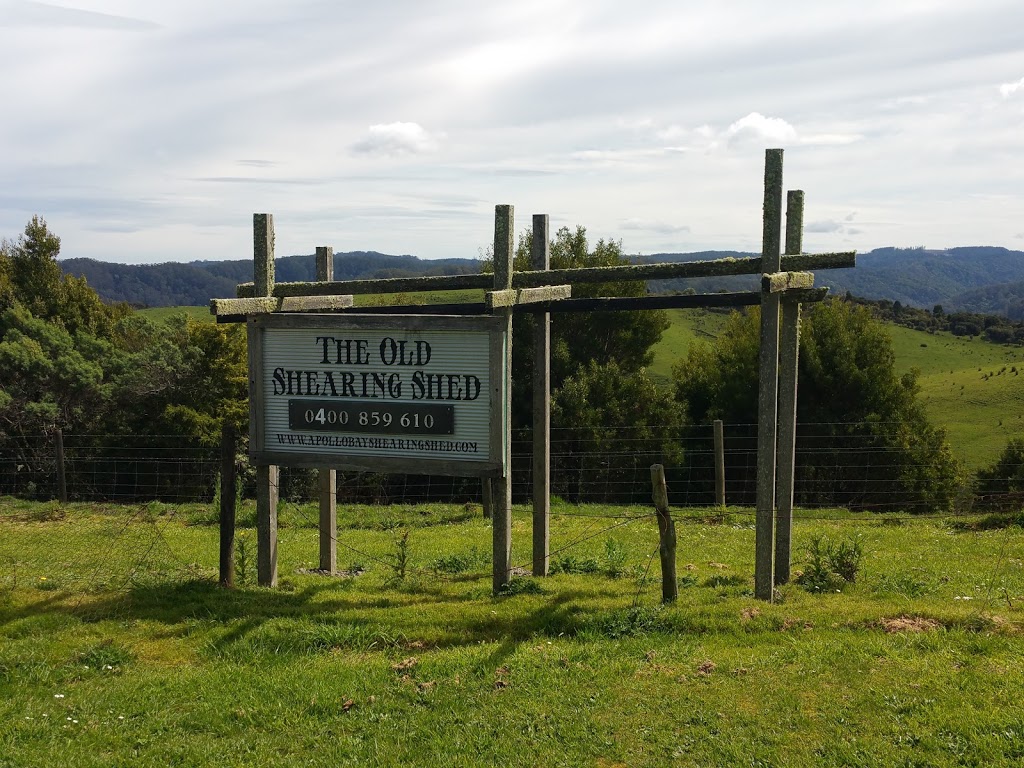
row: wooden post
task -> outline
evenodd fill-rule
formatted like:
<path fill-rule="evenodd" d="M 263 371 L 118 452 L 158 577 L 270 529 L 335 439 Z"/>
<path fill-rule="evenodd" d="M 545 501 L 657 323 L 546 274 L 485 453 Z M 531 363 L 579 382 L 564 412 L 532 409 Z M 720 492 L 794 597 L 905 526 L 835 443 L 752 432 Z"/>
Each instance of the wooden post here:
<path fill-rule="evenodd" d="M 221 447 L 221 471 L 219 512 L 220 534 L 220 561 L 219 582 L 222 587 L 233 589 L 235 573 L 234 561 L 237 487 L 236 474 L 236 430 L 232 422 L 226 421 L 222 424 Z"/>
<path fill-rule="evenodd" d="M 662 574 L 662 603 L 674 602 L 678 596 L 678 584 L 676 568 L 676 532 L 669 508 L 667 490 L 663 465 L 657 464 L 651 466 L 652 496 L 657 515 L 659 531 L 659 551 Z"/>
<path fill-rule="evenodd" d="M 57 492 L 58 500 L 62 503 L 67 503 L 68 499 L 66 480 L 66 474 L 65 453 L 62 428 L 57 428 L 55 436 L 56 470 Z"/>
<path fill-rule="evenodd" d="M 776 492 L 778 505 L 775 536 L 774 583 L 778 585 L 789 582 L 791 571 L 792 523 L 795 476 L 796 417 L 798 378 L 799 336 L 801 308 L 799 302 L 784 299 L 782 303 L 779 375 L 779 419 L 777 485 Z M 785 255 L 793 255 L 802 253 L 802 240 L 804 192 L 792 189 L 787 195 Z"/>
<path fill-rule="evenodd" d="M 550 312 L 539 312 L 533 315 L 534 331 L 533 390 L 533 568 L 533 576 L 548 576 L 550 561 Z M 531 260 L 532 270 L 549 270 L 550 264 L 549 216 L 545 214 L 535 214 L 533 218 Z"/>
<path fill-rule="evenodd" d="M 492 519 L 492 585 L 493 593 L 497 594 L 511 579 L 511 514 L 512 498 L 511 475 L 511 435 L 508 402 L 503 408 L 502 447 L 505 467 L 502 478 L 491 479 L 493 504 Z M 494 240 L 494 290 L 510 290 L 512 283 L 514 248 L 514 213 L 512 205 L 497 205 L 495 209 Z M 506 319 L 505 384 L 506 398 L 511 394 L 512 316 L 511 306 L 496 311 Z"/>
<path fill-rule="evenodd" d="M 333 575 L 337 568 L 337 474 L 335 469 L 318 468 L 319 498 L 319 570 Z M 332 281 L 334 276 L 333 248 L 322 246 L 316 248 L 316 281 L 321 282 Z"/>
<path fill-rule="evenodd" d="M 482 493 L 481 500 L 483 517 L 486 519 L 492 519 L 493 515 L 493 499 L 492 482 L 491 478 L 483 478 L 481 481 L 481 489 Z"/>
<path fill-rule="evenodd" d="M 716 505 L 720 508 L 724 509 L 726 505 L 725 486 L 724 436 L 724 427 L 722 419 L 713 421 L 714 439 L 715 467 L 716 493 Z"/>
<path fill-rule="evenodd" d="M 266 465 L 256 467 L 257 503 L 257 541 L 258 555 L 257 560 L 258 582 L 261 586 L 277 586 L 277 510 L 279 471 L 278 466 Z M 273 215 L 269 214 L 253 214 L 254 242 L 254 293 L 256 297 L 270 297 L 273 292 L 275 279 Z"/>
<path fill-rule="evenodd" d="M 279 496 L 279 482 L 280 474 L 279 467 L 274 465 L 256 466 L 257 504 L 257 536 L 258 542 L 257 572 L 259 586 L 275 587 L 277 583 L 277 512 Z"/>
<path fill-rule="evenodd" d="M 771 601 L 774 593 L 774 578 L 773 574 L 778 384 L 779 327 L 780 304 L 779 295 L 763 291 L 761 299 L 761 315 L 759 377 L 757 477 L 755 535 L 755 598 Z M 767 275 L 781 270 L 781 225 L 783 149 L 767 149 L 766 153 L 764 191 L 762 270 Z"/>

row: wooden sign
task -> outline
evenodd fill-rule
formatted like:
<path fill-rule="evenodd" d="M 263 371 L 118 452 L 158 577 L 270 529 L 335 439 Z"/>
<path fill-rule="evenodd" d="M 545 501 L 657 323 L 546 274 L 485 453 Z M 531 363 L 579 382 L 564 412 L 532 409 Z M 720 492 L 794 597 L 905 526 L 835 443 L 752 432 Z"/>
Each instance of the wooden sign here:
<path fill-rule="evenodd" d="M 504 468 L 504 423 L 508 416 L 504 389 L 506 333 L 503 319 L 492 317 L 343 315 L 267 315 L 249 319 L 250 401 L 250 455 L 256 464 L 278 464 L 372 471 L 465 476 L 500 476 Z"/>

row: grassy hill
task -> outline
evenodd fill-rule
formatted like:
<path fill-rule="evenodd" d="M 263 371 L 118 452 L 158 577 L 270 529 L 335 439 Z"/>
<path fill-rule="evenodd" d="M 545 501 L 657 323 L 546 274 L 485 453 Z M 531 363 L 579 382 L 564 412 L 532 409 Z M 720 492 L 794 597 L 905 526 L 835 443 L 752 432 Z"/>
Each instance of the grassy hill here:
<path fill-rule="evenodd" d="M 917 368 L 920 372 L 921 397 L 933 423 L 946 427 L 953 451 L 973 470 L 992 464 L 1010 437 L 1024 436 L 1024 349 L 940 333 L 933 334 L 890 325 L 897 367 L 902 372 Z M 685 356 L 695 339 L 713 339 L 722 329 L 727 315 L 696 310 L 670 311 L 672 325 L 655 348 L 655 359 L 650 370 L 657 379 L 668 384 L 673 363 Z"/>

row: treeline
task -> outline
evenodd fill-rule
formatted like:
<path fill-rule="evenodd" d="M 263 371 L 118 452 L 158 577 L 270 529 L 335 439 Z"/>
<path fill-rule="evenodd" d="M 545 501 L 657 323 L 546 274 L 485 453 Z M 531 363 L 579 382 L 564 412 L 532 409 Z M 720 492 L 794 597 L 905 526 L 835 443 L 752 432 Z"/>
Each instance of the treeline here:
<path fill-rule="evenodd" d="M 871 308 L 879 319 L 906 327 L 927 332 L 945 331 L 957 336 L 980 337 L 997 344 L 1024 344 L 1024 321 L 1015 321 L 1002 314 L 985 314 L 960 311 L 946 312 L 941 304 L 937 304 L 931 310 L 903 305 L 900 301 L 874 300 L 855 297 L 848 294 L 846 300 Z"/>
<path fill-rule="evenodd" d="M 124 304 L 105 304 L 84 279 L 63 274 L 57 261 L 61 241 L 35 216 L 18 239 L 0 244 L 0 459 L 0 482 L 21 472 L 46 472 L 38 438 L 60 429 L 82 447 L 94 441 L 100 459 L 90 467 L 95 485 L 123 498 L 132 494 L 123 451 L 103 462 L 111 434 L 213 447 L 225 419 L 247 432 L 248 377 L 244 326 L 196 323 L 182 316 L 169 323 L 153 324 Z M 697 343 L 674 369 L 672 388 L 658 386 L 646 372 L 668 320 L 664 311 L 554 314 L 552 322 L 552 422 L 557 453 L 552 469 L 553 492 L 572 501 L 642 501 L 649 496 L 649 464 L 662 463 L 679 479 L 706 478 L 707 491 L 689 496 L 688 503 L 713 502 L 713 475 L 709 456 L 683 441 L 689 430 L 719 418 L 734 426 L 757 423 L 759 316 L 756 309 L 731 315 L 725 331 L 713 345 Z M 799 422 L 810 427 L 798 460 L 798 503 L 880 509 L 950 509 L 965 480 L 941 429 L 927 422 L 913 374 L 898 376 L 889 335 L 867 306 L 838 299 L 805 308 L 800 363 Z M 518 444 L 528 441 L 532 412 L 530 386 L 535 319 L 517 314 L 514 327 L 512 418 Z M 584 228 L 560 228 L 551 244 L 551 268 L 610 266 L 629 262 L 618 242 L 589 243 Z M 179 499 L 184 489 L 198 498 L 210 497 L 216 478 L 200 467 L 183 479 L 180 467 L 164 474 Z M 642 281 L 579 286 L 574 296 L 641 296 L 648 288 Z M 393 496 L 406 478 L 381 476 L 375 483 L 373 501 Z M 294 471 L 284 495 L 310 491 L 312 474 Z M 527 269 L 531 232 L 519 238 L 515 268 Z M 529 488 L 529 468 L 514 464 L 517 488 Z M 476 494 L 478 483 L 433 485 Z M 310 278 L 283 270 L 280 279 Z M 750 503 L 752 496 L 734 496 L 731 503 Z M 752 476 L 754 466 L 732 470 Z M 223 275 L 235 282 L 246 275 Z"/>
<path fill-rule="evenodd" d="M 215 445 L 224 418 L 242 424 L 247 416 L 248 379 L 244 327 L 197 323 L 184 317 L 157 325 L 123 304 L 105 304 L 84 279 L 64 274 L 56 261 L 61 242 L 40 217 L 33 217 L 19 238 L 0 243 L 0 453 L 8 465 L 1 474 L 17 487 L 19 474 L 46 477 L 48 452 L 38 438 L 63 430 L 81 447 L 109 445 L 108 435 L 182 439 L 200 445 Z M 89 468 L 94 485 L 106 488 L 112 496 L 131 496 L 133 476 L 112 457 L 106 462 L 101 459 Z M 213 477 L 189 478 L 198 495 L 212 489 Z M 166 472 L 167 483 L 175 474 Z"/>
<path fill-rule="evenodd" d="M 234 297 L 236 285 L 253 279 L 253 260 L 175 262 L 147 265 L 125 265 L 80 258 L 59 261 L 64 273 L 84 278 L 105 301 L 129 303 L 137 307 L 198 306 L 207 304 L 212 297 Z M 479 271 L 480 262 L 472 259 L 422 260 L 414 256 L 381 254 L 376 252 L 355 251 L 335 254 L 335 280 L 344 280 L 474 273 Z M 275 259 L 276 279 L 281 282 L 315 280 L 315 255 L 295 255 Z"/>

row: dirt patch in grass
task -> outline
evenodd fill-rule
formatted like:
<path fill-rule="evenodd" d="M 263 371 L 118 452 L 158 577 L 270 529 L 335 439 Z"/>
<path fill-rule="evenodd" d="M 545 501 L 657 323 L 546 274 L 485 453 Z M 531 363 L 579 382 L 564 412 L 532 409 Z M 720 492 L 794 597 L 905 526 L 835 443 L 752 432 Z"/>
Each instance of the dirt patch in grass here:
<path fill-rule="evenodd" d="M 917 633 L 933 631 L 940 629 L 941 625 L 938 621 L 924 617 L 903 615 L 898 617 L 881 619 L 879 623 L 883 630 L 888 633 Z"/>

